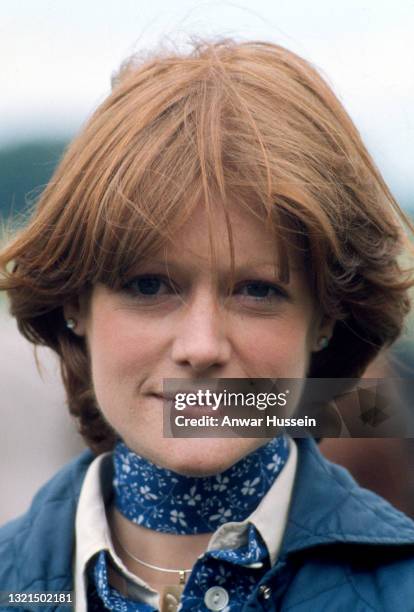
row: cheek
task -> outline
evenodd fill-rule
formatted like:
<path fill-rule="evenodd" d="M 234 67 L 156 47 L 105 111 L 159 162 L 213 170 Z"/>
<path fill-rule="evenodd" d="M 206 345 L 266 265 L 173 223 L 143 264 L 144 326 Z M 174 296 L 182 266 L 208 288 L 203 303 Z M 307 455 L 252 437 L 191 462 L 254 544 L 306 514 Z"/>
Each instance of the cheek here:
<path fill-rule="evenodd" d="M 92 373 L 96 395 L 99 403 L 107 403 L 111 396 L 116 395 L 118 403 L 120 397 L 125 398 L 126 394 L 133 392 L 139 387 L 151 365 L 158 355 L 158 348 L 153 331 L 149 331 L 148 326 L 141 325 L 128 313 L 121 311 L 113 311 L 106 316 L 102 313 L 95 318 L 91 329 L 89 346 L 92 366 Z"/>
<path fill-rule="evenodd" d="M 258 377 L 302 378 L 306 375 L 309 359 L 308 337 L 307 330 L 301 321 L 286 319 L 282 321 L 258 321 L 256 325 L 245 327 L 239 344 L 240 350 L 245 356 L 245 360 L 251 364 L 251 371 L 255 372 Z"/>

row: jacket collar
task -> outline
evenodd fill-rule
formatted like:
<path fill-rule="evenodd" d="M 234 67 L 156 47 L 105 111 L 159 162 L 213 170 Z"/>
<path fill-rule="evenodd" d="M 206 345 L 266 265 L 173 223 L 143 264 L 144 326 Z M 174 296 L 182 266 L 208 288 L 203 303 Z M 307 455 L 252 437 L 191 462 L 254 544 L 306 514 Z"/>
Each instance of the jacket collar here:
<path fill-rule="evenodd" d="M 298 445 L 298 464 L 290 511 L 280 555 L 282 558 L 292 553 L 320 545 L 344 543 L 349 544 L 388 545 L 414 545 L 414 522 L 404 514 L 397 510 L 382 498 L 357 484 L 348 471 L 324 458 L 313 438 L 295 440 Z"/>

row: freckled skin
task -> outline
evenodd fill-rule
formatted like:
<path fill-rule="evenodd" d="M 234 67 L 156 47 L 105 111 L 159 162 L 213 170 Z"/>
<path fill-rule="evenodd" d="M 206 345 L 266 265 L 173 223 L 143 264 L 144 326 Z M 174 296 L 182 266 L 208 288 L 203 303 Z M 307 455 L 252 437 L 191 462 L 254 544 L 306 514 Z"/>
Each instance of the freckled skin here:
<path fill-rule="evenodd" d="M 162 390 L 164 378 L 181 378 L 191 382 L 199 378 L 290 377 L 306 377 L 312 350 L 317 350 L 317 340 L 323 334 L 330 336 L 333 323 L 321 321 L 299 264 L 292 266 L 290 282 L 285 288 L 275 276 L 273 237 L 261 221 L 244 211 L 233 208 L 231 215 L 235 252 L 236 284 L 230 299 L 225 301 L 225 283 L 219 281 L 230 269 L 228 246 L 225 242 L 218 245 L 219 283 L 214 282 L 210 265 L 208 227 L 203 209 L 199 207 L 174 237 L 180 248 L 170 245 L 145 263 L 135 274 L 166 279 L 157 285 L 156 295 L 142 295 L 141 290 L 115 292 L 102 285 L 95 286 L 87 315 L 72 305 L 68 307 L 67 316 L 74 316 L 79 321 L 75 332 L 86 337 L 92 364 L 92 375 L 96 398 L 105 418 L 133 450 L 160 465 L 184 474 L 205 475 L 223 471 L 268 440 L 263 438 L 220 438 L 176 439 L 163 437 L 163 402 L 150 394 Z M 257 298 L 257 286 L 247 288 L 248 281 L 266 283 L 284 288 L 289 293 L 287 298 L 270 289 L 266 299 Z M 219 209 L 217 227 L 223 227 L 224 219 Z M 174 290 L 167 284 L 172 280 Z"/>

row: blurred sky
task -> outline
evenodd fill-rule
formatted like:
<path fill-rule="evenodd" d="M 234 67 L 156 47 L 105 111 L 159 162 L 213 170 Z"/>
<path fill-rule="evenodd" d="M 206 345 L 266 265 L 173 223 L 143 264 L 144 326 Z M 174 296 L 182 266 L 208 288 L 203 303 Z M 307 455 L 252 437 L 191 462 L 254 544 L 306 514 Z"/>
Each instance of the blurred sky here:
<path fill-rule="evenodd" d="M 180 44 L 190 35 L 212 36 L 223 35 L 245 40 L 253 38 L 273 41 L 284 45 L 311 60 L 322 72 L 346 106 L 395 195 L 404 203 L 414 205 L 414 0 L 241 0 L 237 2 L 201 2 L 184 0 L 29 0 L 2 0 L 0 4 L 0 145 L 46 133 L 73 134 L 109 92 L 110 76 L 125 56 L 167 40 Z"/>

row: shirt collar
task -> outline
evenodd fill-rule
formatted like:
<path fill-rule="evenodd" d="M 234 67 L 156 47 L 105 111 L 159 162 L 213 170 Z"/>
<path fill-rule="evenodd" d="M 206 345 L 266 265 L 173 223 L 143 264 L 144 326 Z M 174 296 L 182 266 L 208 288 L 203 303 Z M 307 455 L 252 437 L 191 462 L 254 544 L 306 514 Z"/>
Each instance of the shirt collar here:
<path fill-rule="evenodd" d="M 100 455 L 91 463 L 85 477 L 80 494 L 76 515 L 75 526 L 75 534 L 76 540 L 74 564 L 76 612 L 87 612 L 87 598 L 86 594 L 87 566 L 91 558 L 102 550 L 106 550 L 110 553 L 113 567 L 123 574 L 135 595 L 155 607 L 158 605 L 158 597 L 146 583 L 129 571 L 115 551 L 110 532 L 106 514 L 105 505 L 109 502 L 112 491 L 112 478 L 113 474 L 112 453 L 108 452 Z"/>
<path fill-rule="evenodd" d="M 290 450 L 288 460 L 270 489 L 250 516 L 242 522 L 229 522 L 219 527 L 213 535 L 206 550 L 213 550 L 225 548 L 237 548 L 247 542 L 247 532 L 249 523 L 255 526 L 267 547 L 272 565 L 275 561 L 278 553 L 287 519 L 297 463 L 297 449 L 294 441 L 289 438 Z"/>

